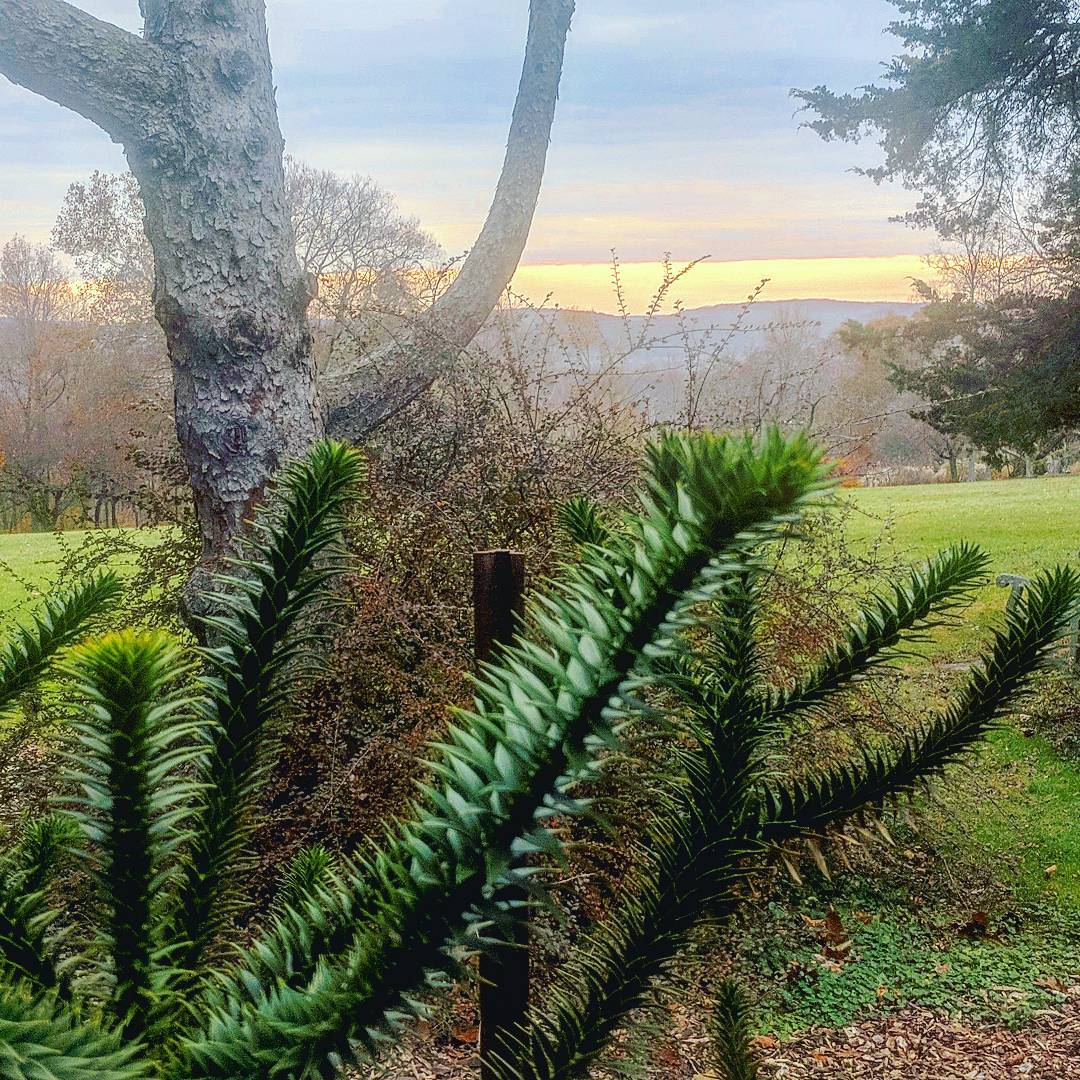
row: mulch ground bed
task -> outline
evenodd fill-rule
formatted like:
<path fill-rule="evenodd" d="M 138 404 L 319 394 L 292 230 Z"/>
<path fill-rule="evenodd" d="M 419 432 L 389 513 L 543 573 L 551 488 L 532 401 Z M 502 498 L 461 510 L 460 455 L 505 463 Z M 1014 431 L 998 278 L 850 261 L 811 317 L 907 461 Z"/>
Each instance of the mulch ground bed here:
<path fill-rule="evenodd" d="M 769 1080 L 802 1080 L 809 1077 L 831 1077 L 837 1080 L 1015 1080 L 1080 1080 L 1080 986 L 1072 988 L 1060 1006 L 1042 1013 L 1033 1023 L 1017 1030 L 952 1021 L 923 1008 L 909 1008 L 838 1030 L 811 1030 L 779 1047 L 762 1047 L 762 1075 Z"/>
<path fill-rule="evenodd" d="M 814 1028 L 782 1043 L 767 1037 L 755 1039 L 762 1080 L 821 1080 L 1034 1080 L 1080 1080 L 1080 988 L 1079 984 L 1068 991 L 1059 1005 L 1042 1013 L 1029 1024 L 1016 1030 L 950 1019 L 927 1009 L 912 1007 L 878 1016 L 841 1029 Z M 357 1080 L 463 1080 L 477 1076 L 475 1031 L 458 1031 L 459 1037 L 404 1046 L 379 1068 L 355 1074 Z M 707 1044 L 692 1016 L 680 1008 L 673 1011 L 673 1038 L 659 1047 L 651 1074 L 652 1080 L 718 1080 L 706 1065 Z"/>

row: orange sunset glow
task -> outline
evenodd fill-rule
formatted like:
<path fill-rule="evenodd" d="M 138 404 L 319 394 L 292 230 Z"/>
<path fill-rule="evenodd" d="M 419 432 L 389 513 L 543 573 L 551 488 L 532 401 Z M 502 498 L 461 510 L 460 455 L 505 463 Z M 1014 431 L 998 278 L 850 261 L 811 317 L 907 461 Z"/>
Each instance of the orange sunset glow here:
<path fill-rule="evenodd" d="M 760 298 L 773 301 L 815 298 L 861 301 L 905 301 L 913 299 L 911 279 L 927 277 L 926 261 L 919 255 L 718 261 L 707 260 L 696 266 L 674 286 L 669 299 L 679 299 L 686 308 L 742 301 L 764 278 L 770 279 Z M 600 263 L 521 265 L 514 279 L 513 290 L 537 304 L 545 301 L 567 308 L 614 312 L 616 308 L 611 265 Z M 636 262 L 620 264 L 621 281 L 629 309 L 635 314 L 644 311 L 663 278 L 663 265 L 658 262 Z"/>

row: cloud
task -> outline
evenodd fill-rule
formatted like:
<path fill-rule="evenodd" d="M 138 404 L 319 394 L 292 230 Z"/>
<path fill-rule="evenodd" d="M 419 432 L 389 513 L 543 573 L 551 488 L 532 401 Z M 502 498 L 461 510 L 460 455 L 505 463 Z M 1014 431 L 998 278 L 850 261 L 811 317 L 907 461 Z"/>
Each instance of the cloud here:
<path fill-rule="evenodd" d="M 597 263 L 613 245 L 629 260 L 652 260 L 668 249 L 687 259 L 709 252 L 719 258 L 892 254 L 919 249 L 927 240 L 887 221 L 912 203 L 908 192 L 863 181 L 848 170 L 877 160 L 876 147 L 823 142 L 800 128 L 788 88 L 823 83 L 845 89 L 873 78 L 889 47 L 881 29 L 895 13 L 888 0 L 776 0 L 748 7 L 694 0 L 588 0 L 574 20 L 547 175 L 527 256 L 535 261 Z M 527 26 L 529 0 L 319 0 L 267 0 L 281 122 L 290 152 L 322 167 L 373 175 L 454 254 L 472 244 L 487 211 L 504 150 Z M 46 238 L 68 183 L 98 168 L 123 168 L 121 151 L 90 123 L 0 79 L 0 239 L 16 228 Z M 135 28 L 136 0 L 77 0 L 88 11 Z"/>
<path fill-rule="evenodd" d="M 687 17 L 680 15 L 603 15 L 586 13 L 576 21 L 574 29 L 574 44 L 594 44 L 612 46 L 642 43 L 665 31 L 682 31 L 690 29 Z"/>

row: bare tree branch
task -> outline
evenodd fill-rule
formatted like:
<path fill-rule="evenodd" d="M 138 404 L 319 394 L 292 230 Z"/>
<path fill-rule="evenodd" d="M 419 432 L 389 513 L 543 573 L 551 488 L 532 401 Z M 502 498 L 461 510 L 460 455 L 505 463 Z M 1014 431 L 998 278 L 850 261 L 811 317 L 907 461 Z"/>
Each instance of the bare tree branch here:
<path fill-rule="evenodd" d="M 164 52 L 136 35 L 94 17 L 61 0 L 0 0 L 0 73 L 13 82 L 87 117 L 117 140 L 125 143 L 144 140 L 151 134 L 153 114 L 169 93 L 171 66 Z"/>
<path fill-rule="evenodd" d="M 527 46 L 502 172 L 485 225 L 454 281 L 413 334 L 370 357 L 371 364 L 400 372 L 372 393 L 357 392 L 357 373 L 340 377 L 321 389 L 331 434 L 357 440 L 384 424 L 429 388 L 449 361 L 474 338 L 512 280 L 529 235 L 544 173 L 563 66 L 566 40 L 575 6 L 574 0 L 532 0 Z"/>

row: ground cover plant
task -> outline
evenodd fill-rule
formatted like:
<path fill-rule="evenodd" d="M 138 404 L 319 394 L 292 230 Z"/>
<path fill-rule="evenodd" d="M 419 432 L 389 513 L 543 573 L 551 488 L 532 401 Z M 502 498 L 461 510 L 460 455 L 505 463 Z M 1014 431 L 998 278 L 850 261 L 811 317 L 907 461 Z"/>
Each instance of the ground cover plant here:
<path fill-rule="evenodd" d="M 526 857 L 556 854 L 562 841 L 555 822 L 586 812 L 589 781 L 628 745 L 626 735 L 661 701 L 679 752 L 650 779 L 652 811 L 621 906 L 592 930 L 544 994 L 504 1070 L 506 1077 L 582 1076 L 632 1011 L 645 1007 L 693 928 L 725 915 L 749 859 L 797 840 L 815 853 L 824 832 L 910 792 L 983 739 L 1055 644 L 1080 595 L 1080 582 L 1067 568 L 1045 573 L 991 639 L 983 659 L 945 708 L 931 710 L 900 740 L 790 780 L 767 770 L 771 747 L 803 712 L 814 712 L 956 606 L 984 576 L 985 556 L 969 545 L 950 548 L 871 601 L 843 640 L 789 687 L 773 689 L 762 681 L 753 645 L 762 549 L 792 528 L 826 487 L 826 469 L 811 443 L 773 433 L 759 442 L 708 435 L 663 437 L 648 449 L 638 509 L 610 529 L 585 503 L 574 506 L 579 555 L 529 607 L 526 635 L 482 676 L 474 708 L 460 713 L 430 763 L 431 777 L 411 811 L 374 849 L 338 862 L 316 847 L 294 864 L 273 917 L 236 957 L 228 950 L 257 799 L 279 722 L 311 660 L 309 609 L 341 569 L 338 541 L 363 468 L 354 451 L 323 443 L 285 472 L 273 510 L 261 520 L 247 555 L 220 585 L 209 647 L 190 654 L 164 634 L 123 631 L 79 646 L 64 664 L 77 686 L 79 748 L 70 765 L 71 799 L 60 814 L 30 828 L 5 862 L 4 984 L 0 1000 L 5 1076 L 330 1076 L 341 1063 L 371 1052 L 426 1005 L 425 996 L 461 974 L 461 950 L 484 947 L 487 926 L 515 915 L 491 899 L 500 884 L 533 880 Z M 94 885 L 92 929 L 67 927 L 43 885 L 59 855 L 78 851 Z M 17 689 L 41 672 L 43 656 L 62 638 L 40 631 L 13 642 L 3 676 Z M 746 1044 L 740 993 L 726 990 L 716 1043 L 734 1070 Z M 41 626 L 61 623 L 62 601 Z"/>

